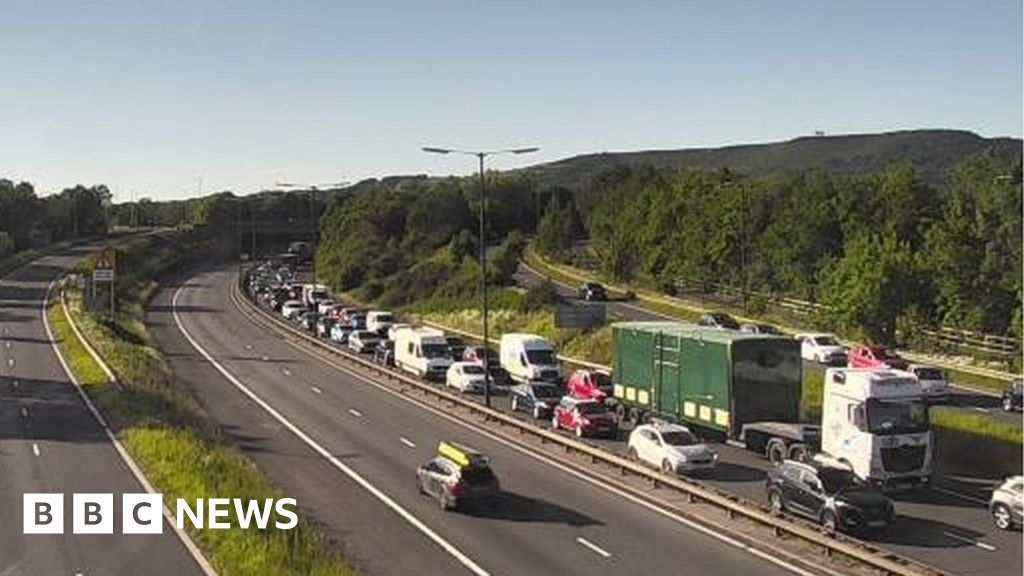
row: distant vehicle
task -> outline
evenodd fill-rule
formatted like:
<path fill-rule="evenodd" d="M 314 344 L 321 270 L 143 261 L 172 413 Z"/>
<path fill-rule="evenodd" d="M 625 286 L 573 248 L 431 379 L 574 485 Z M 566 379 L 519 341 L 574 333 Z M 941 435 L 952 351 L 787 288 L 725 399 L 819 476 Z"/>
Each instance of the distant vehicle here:
<path fill-rule="evenodd" d="M 416 479 L 418 492 L 436 498 L 442 510 L 465 508 L 483 504 L 492 507 L 499 505 L 501 492 L 499 480 L 493 472 L 488 459 L 474 449 L 451 442 L 441 442 L 438 447 L 438 455 L 416 469 Z"/>
<path fill-rule="evenodd" d="M 945 372 L 940 368 L 932 365 L 916 364 L 909 364 L 905 370 L 914 375 L 920 383 L 922 387 L 923 393 L 928 399 L 934 402 L 944 402 L 949 400 L 951 392 Z"/>
<path fill-rule="evenodd" d="M 604 286 L 599 283 L 593 282 L 587 282 L 580 286 L 578 290 L 579 298 L 586 301 L 607 301 L 607 295 Z"/>
<path fill-rule="evenodd" d="M 322 315 L 317 319 L 316 328 L 316 332 L 318 337 L 326 338 L 329 337 L 331 329 L 336 322 L 328 316 Z"/>
<path fill-rule="evenodd" d="M 740 330 L 740 325 L 733 317 L 728 314 L 720 312 L 710 312 L 701 315 L 697 323 L 700 326 L 720 329 L 735 330 Z"/>
<path fill-rule="evenodd" d="M 366 313 L 366 329 L 373 332 L 383 335 L 387 333 L 388 328 L 395 323 L 394 315 L 388 311 L 375 310 Z"/>
<path fill-rule="evenodd" d="M 1008 477 L 1000 486 L 993 490 L 989 505 L 990 512 L 995 525 L 1002 530 L 1009 530 L 1022 525 L 1022 505 L 1024 505 L 1024 476 L 1017 476 Z"/>
<path fill-rule="evenodd" d="M 502 367 L 506 369 L 514 380 L 521 382 L 533 380 L 546 380 L 557 382 L 561 380 L 562 374 L 555 350 L 552 344 L 538 335 L 530 334 L 506 333 L 501 336 L 500 343 L 500 362 Z"/>
<path fill-rule="evenodd" d="M 1004 410 L 1008 412 L 1016 410 L 1021 410 L 1024 405 L 1024 379 L 1018 378 L 1013 380 L 1010 386 L 1002 392 L 1002 406 Z"/>
<path fill-rule="evenodd" d="M 783 333 L 774 325 L 763 323 L 745 323 L 740 326 L 740 331 L 749 333 L 771 335 L 783 335 Z"/>
<path fill-rule="evenodd" d="M 381 339 L 374 348 L 373 357 L 374 362 L 383 366 L 391 367 L 394 366 L 394 342 L 386 339 Z"/>
<path fill-rule="evenodd" d="M 392 341 L 395 341 L 397 332 L 403 329 L 409 328 L 413 328 L 412 324 L 399 323 L 395 323 L 390 326 L 387 331 L 387 338 Z"/>
<path fill-rule="evenodd" d="M 833 534 L 838 531 L 854 533 L 887 528 L 892 523 L 895 516 L 893 503 L 876 488 L 864 483 L 850 469 L 785 460 L 768 471 L 766 482 L 766 489 L 770 507 L 774 513 L 788 512 L 800 515 L 820 523 L 826 533 Z"/>
<path fill-rule="evenodd" d="M 353 315 L 360 314 L 362 313 L 359 308 L 350 306 L 335 306 L 333 310 L 333 314 L 338 321 L 348 322 Z"/>
<path fill-rule="evenodd" d="M 447 335 L 446 340 L 448 344 L 449 354 L 453 361 L 462 361 L 464 351 L 467 347 L 463 339 L 457 336 Z"/>
<path fill-rule="evenodd" d="M 714 469 L 719 456 L 692 433 L 687 427 L 670 423 L 638 425 L 629 435 L 627 455 L 631 458 L 660 469 L 667 474 L 683 474 Z"/>
<path fill-rule="evenodd" d="M 332 309 L 336 306 L 336 302 L 330 299 L 327 299 L 318 301 L 317 306 L 317 310 L 320 314 L 325 315 L 329 314 Z"/>
<path fill-rule="evenodd" d="M 286 300 L 281 307 L 281 315 L 290 320 L 295 319 L 299 313 L 304 312 L 306 309 L 302 302 L 297 300 Z"/>
<path fill-rule="evenodd" d="M 349 336 L 354 330 L 354 328 L 348 324 L 342 322 L 338 322 L 331 327 L 330 334 L 330 339 L 335 342 L 347 346 Z"/>
<path fill-rule="evenodd" d="M 610 375 L 604 372 L 581 369 L 573 372 L 568 379 L 566 386 L 567 393 L 575 398 L 585 400 L 590 399 L 602 402 L 612 395 L 613 387 Z"/>
<path fill-rule="evenodd" d="M 357 353 L 371 353 L 373 349 L 380 340 L 380 336 L 375 332 L 364 330 L 355 330 L 349 334 L 347 343 L 349 349 Z"/>
<path fill-rule="evenodd" d="M 320 301 L 330 300 L 330 295 L 327 287 L 321 284 L 316 284 L 308 283 L 301 286 L 301 299 L 305 306 L 312 308 L 316 307 Z"/>
<path fill-rule="evenodd" d="M 888 369 L 905 370 L 908 366 L 908 362 L 891 350 L 883 346 L 873 345 L 855 345 L 848 350 L 847 357 L 848 367 L 855 368 Z"/>
<path fill-rule="evenodd" d="M 833 334 L 825 333 L 805 333 L 796 335 L 795 339 L 801 343 L 801 357 L 805 360 L 832 366 L 845 366 L 847 362 L 847 349 L 841 345 Z"/>
<path fill-rule="evenodd" d="M 507 371 L 496 363 L 492 364 L 488 363 L 488 370 L 492 385 L 492 394 L 497 393 L 502 394 L 508 391 L 515 383 Z"/>
<path fill-rule="evenodd" d="M 486 383 L 485 373 L 481 365 L 473 363 L 461 362 L 453 362 L 447 370 L 446 377 L 446 386 L 457 390 L 463 393 L 483 393 Z"/>
<path fill-rule="evenodd" d="M 618 426 L 614 415 L 608 411 L 604 404 L 593 400 L 578 400 L 569 396 L 564 396 L 554 408 L 552 418 L 552 428 L 556 430 L 560 428 L 573 431 L 577 437 L 603 435 L 612 438 L 616 438 L 618 434 Z"/>
<path fill-rule="evenodd" d="M 482 346 L 468 346 L 463 350 L 462 360 L 469 362 L 482 363 L 485 350 L 488 355 L 488 361 L 489 365 L 496 365 L 500 364 L 499 358 L 493 350 L 487 349 Z"/>
<path fill-rule="evenodd" d="M 448 345 L 441 331 L 430 328 L 404 328 L 395 333 L 395 363 L 398 368 L 422 378 L 430 380 L 442 380 L 446 377 L 447 371 L 452 362 L 448 355 Z"/>
<path fill-rule="evenodd" d="M 320 315 L 315 311 L 309 310 L 301 313 L 298 318 L 300 326 L 305 330 L 311 332 L 316 332 L 316 325 L 320 317 Z"/>
<path fill-rule="evenodd" d="M 520 411 L 531 413 L 535 419 L 541 419 L 550 418 L 554 407 L 559 401 L 563 394 L 562 390 L 557 386 L 551 383 L 542 381 L 536 381 L 528 383 L 519 384 L 512 387 L 510 391 L 510 408 L 513 412 Z"/>
<path fill-rule="evenodd" d="M 366 315 L 360 312 L 356 312 L 348 315 L 347 318 L 347 323 L 355 329 L 360 330 L 366 330 Z"/>

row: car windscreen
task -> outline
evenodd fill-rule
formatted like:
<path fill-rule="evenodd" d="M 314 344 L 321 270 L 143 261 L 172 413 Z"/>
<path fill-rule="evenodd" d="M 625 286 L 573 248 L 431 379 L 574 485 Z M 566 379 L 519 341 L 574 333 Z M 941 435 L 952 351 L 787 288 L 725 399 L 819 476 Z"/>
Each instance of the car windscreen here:
<path fill-rule="evenodd" d="M 494 482 L 496 478 L 492 470 L 488 467 L 471 467 L 465 468 L 461 471 L 461 477 L 468 485 L 484 485 Z"/>
<path fill-rule="evenodd" d="M 576 405 L 579 413 L 584 414 L 597 414 L 604 413 L 607 411 L 604 405 L 596 402 L 582 402 Z"/>
<path fill-rule="evenodd" d="M 562 393 L 557 387 L 551 386 L 534 385 L 532 389 L 534 396 L 538 398 L 548 399 L 553 398 L 559 398 Z"/>
<path fill-rule="evenodd" d="M 390 323 L 394 321 L 393 315 L 389 314 L 379 314 L 375 316 L 377 323 Z"/>
<path fill-rule="evenodd" d="M 555 354 L 553 350 L 539 350 L 535 349 L 533 350 L 527 350 L 526 353 L 527 358 L 530 364 L 539 365 L 553 365 L 557 362 Z"/>
<path fill-rule="evenodd" d="M 699 443 L 698 439 L 691 433 L 687 431 L 677 430 L 675 431 L 662 432 L 661 436 L 666 444 L 674 446 L 687 446 L 694 445 Z"/>
<path fill-rule="evenodd" d="M 915 368 L 915 373 L 920 380 L 943 380 L 944 378 L 943 372 L 939 369 L 935 368 Z"/>
<path fill-rule="evenodd" d="M 900 402 L 869 399 L 866 404 L 868 431 L 874 434 L 888 435 L 906 433 L 915 433 L 924 432 L 929 429 L 928 405 L 921 401 Z"/>
<path fill-rule="evenodd" d="M 734 319 L 729 316 L 725 315 L 711 315 L 717 324 L 725 328 L 734 329 L 739 330 L 739 325 Z"/>
<path fill-rule="evenodd" d="M 829 336 L 819 336 L 812 339 L 817 345 L 822 346 L 839 346 L 838 342 L 833 338 Z"/>
<path fill-rule="evenodd" d="M 473 364 L 467 364 L 462 367 L 463 373 L 473 375 L 483 375 L 484 373 L 483 367 L 481 365 Z"/>
<path fill-rule="evenodd" d="M 444 358 L 448 356 L 448 348 L 446 344 L 432 343 L 426 343 L 421 346 L 422 356 L 429 359 Z"/>
<path fill-rule="evenodd" d="M 823 468 L 818 471 L 818 476 L 822 483 L 822 487 L 827 494 L 834 494 L 842 490 L 846 490 L 863 486 L 863 484 L 852 471 L 840 468 Z"/>

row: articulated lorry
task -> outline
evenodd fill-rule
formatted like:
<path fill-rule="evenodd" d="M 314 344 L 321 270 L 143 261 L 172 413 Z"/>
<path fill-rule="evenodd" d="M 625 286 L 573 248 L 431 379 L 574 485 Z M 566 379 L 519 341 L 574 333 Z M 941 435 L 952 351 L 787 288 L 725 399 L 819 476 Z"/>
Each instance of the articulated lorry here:
<path fill-rule="evenodd" d="M 884 485 L 927 483 L 931 473 L 931 437 L 925 401 L 913 376 L 893 370 L 831 369 L 825 373 L 822 423 L 801 423 L 800 412 L 802 362 L 799 342 L 789 337 L 746 333 L 671 322 L 625 322 L 613 324 L 613 405 L 622 423 L 634 425 L 654 418 L 681 423 L 717 435 L 777 462 L 786 459 L 805 459 L 820 452 L 852 468 L 861 478 Z"/>

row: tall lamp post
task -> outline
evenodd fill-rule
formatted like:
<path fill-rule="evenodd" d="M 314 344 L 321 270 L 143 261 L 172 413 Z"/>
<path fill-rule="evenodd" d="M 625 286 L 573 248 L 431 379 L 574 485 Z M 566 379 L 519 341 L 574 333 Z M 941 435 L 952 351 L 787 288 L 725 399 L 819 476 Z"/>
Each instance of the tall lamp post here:
<path fill-rule="evenodd" d="M 471 151 L 431 147 L 423 147 L 422 151 L 441 155 L 458 154 L 477 157 L 479 164 L 480 202 L 479 215 L 479 258 L 481 270 L 482 305 L 482 322 L 484 351 L 483 358 L 483 369 L 485 373 L 484 400 L 487 407 L 491 406 L 490 386 L 491 382 L 488 341 L 488 294 L 486 274 L 486 239 L 485 235 L 486 209 L 485 176 L 484 161 L 486 157 L 504 154 L 522 155 L 538 151 L 539 147 L 532 147 L 485 151 Z"/>
<path fill-rule="evenodd" d="M 308 224 L 310 232 L 310 240 L 312 251 L 311 267 L 312 281 L 314 285 L 317 283 L 316 272 L 316 249 L 317 233 L 314 213 L 315 207 L 316 192 L 320 189 L 330 189 L 343 187 L 348 185 L 348 182 L 340 182 L 322 185 L 314 185 L 286 182 L 277 182 L 276 186 L 280 188 L 291 189 L 304 189 L 309 191 L 309 201 Z"/>

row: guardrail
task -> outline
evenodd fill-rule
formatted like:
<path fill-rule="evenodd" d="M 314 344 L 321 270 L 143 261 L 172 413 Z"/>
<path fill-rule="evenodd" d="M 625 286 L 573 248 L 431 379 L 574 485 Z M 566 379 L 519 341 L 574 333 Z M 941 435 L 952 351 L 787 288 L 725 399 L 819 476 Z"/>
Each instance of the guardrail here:
<path fill-rule="evenodd" d="M 743 518 L 770 529 L 776 537 L 787 535 L 821 548 L 827 557 L 837 553 L 880 573 L 898 576 L 940 576 L 944 573 L 933 567 L 842 535 L 827 537 L 815 525 L 787 516 L 776 516 L 762 507 L 731 494 L 708 487 L 694 481 L 666 475 L 649 469 L 618 455 L 505 414 L 354 355 L 296 328 L 250 301 L 240 281 L 232 285 L 231 296 L 237 307 L 254 321 L 276 330 L 363 368 L 399 381 L 405 385 L 481 416 L 487 421 L 515 429 L 521 434 L 528 434 L 538 437 L 544 443 L 560 445 L 568 452 L 572 451 L 587 456 L 592 463 L 601 463 L 628 474 L 643 478 L 653 486 L 670 488 L 685 495 L 688 502 L 708 503 L 725 511 L 728 518 Z M 634 489 L 630 489 L 642 498 L 679 511 L 682 515 L 687 515 L 685 511 Z M 704 519 L 692 518 L 703 523 L 710 523 Z"/>

